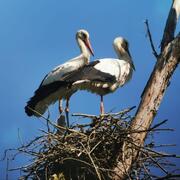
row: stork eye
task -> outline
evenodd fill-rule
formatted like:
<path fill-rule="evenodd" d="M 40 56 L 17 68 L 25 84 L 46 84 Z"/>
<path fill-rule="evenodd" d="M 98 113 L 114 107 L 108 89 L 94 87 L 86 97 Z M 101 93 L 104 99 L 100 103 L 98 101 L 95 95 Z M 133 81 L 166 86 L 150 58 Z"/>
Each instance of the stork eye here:
<path fill-rule="evenodd" d="M 82 35 L 82 39 L 84 40 L 87 39 L 87 35 L 84 33 L 80 34 Z"/>
<path fill-rule="evenodd" d="M 128 47 L 129 45 L 127 41 L 124 41 L 124 48 L 127 49 L 128 49 Z"/>

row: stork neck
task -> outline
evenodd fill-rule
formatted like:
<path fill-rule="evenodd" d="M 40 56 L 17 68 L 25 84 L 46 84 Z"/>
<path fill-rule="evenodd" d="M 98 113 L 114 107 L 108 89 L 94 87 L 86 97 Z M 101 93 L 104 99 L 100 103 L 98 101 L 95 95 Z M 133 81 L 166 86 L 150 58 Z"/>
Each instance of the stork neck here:
<path fill-rule="evenodd" d="M 81 54 L 87 61 L 87 63 L 89 63 L 90 55 L 90 53 L 84 42 L 82 40 L 78 38 L 77 41 L 80 48 Z"/>
<path fill-rule="evenodd" d="M 119 59 L 122 59 L 128 62 L 131 61 L 132 61 L 130 56 L 127 51 L 126 51 L 123 49 L 120 50 L 120 51 L 116 49 L 116 52 Z"/>
<path fill-rule="evenodd" d="M 122 48 L 118 49 L 115 47 L 115 50 L 119 59 L 122 59 L 130 64 L 130 68 L 131 66 L 132 70 L 135 70 L 134 64 L 132 60 L 131 56 L 128 50 L 126 52 L 126 50 Z"/>

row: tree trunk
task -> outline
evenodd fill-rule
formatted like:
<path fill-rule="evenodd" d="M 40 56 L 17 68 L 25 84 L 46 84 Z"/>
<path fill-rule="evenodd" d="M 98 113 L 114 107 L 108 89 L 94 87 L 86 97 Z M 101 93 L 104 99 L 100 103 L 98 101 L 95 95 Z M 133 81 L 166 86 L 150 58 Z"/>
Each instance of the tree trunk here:
<path fill-rule="evenodd" d="M 174 0 L 171 7 L 165 28 L 163 38 L 161 44 L 161 53 L 158 57 L 154 69 L 146 86 L 143 92 L 142 98 L 137 111 L 135 117 L 132 121 L 130 126 L 131 130 L 145 130 L 149 129 L 156 114 L 166 90 L 170 82 L 170 79 L 180 61 L 180 36 L 177 36 L 174 40 L 174 34 L 176 26 L 180 11 L 180 0 Z M 136 160 L 139 153 L 136 147 L 127 142 L 124 142 L 123 147 L 123 153 L 119 153 L 119 160 L 117 165 L 114 169 L 116 173 L 113 178 L 117 180 L 120 179 L 125 179 L 130 171 L 133 164 Z M 133 142 L 139 146 L 143 146 L 147 133 L 146 131 L 142 133 L 135 133 L 129 136 L 133 139 Z"/>

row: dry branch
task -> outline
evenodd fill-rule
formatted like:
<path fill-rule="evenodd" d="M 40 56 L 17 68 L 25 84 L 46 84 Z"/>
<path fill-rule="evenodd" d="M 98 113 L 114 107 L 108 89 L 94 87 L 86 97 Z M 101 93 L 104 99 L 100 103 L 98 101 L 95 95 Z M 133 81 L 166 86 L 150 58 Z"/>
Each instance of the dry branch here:
<path fill-rule="evenodd" d="M 174 0 L 172 7 L 169 14 L 164 33 L 161 45 L 161 53 L 157 60 L 157 62 L 142 95 L 142 98 L 134 119 L 132 121 L 130 127 L 131 130 L 145 130 L 149 129 L 152 122 L 157 112 L 163 97 L 168 86 L 172 75 L 176 68 L 180 60 L 180 38 L 178 35 L 174 40 L 174 34 L 179 13 L 180 7 L 179 0 Z M 134 147 L 129 142 L 124 142 L 123 148 L 124 150 L 123 155 L 119 154 L 119 161 L 117 165 L 114 169 L 117 172 L 113 179 L 124 179 L 127 177 L 127 173 L 132 169 L 134 163 L 137 159 L 140 154 L 138 150 L 134 149 Z M 131 137 L 137 145 L 143 146 L 145 139 L 147 135 L 147 131 L 143 133 L 139 133 L 131 134 Z"/>
<path fill-rule="evenodd" d="M 159 55 L 158 54 L 153 43 L 152 37 L 149 26 L 148 20 L 146 20 L 145 23 L 147 30 L 147 35 L 149 39 L 152 50 L 155 57 L 158 58 Z"/>

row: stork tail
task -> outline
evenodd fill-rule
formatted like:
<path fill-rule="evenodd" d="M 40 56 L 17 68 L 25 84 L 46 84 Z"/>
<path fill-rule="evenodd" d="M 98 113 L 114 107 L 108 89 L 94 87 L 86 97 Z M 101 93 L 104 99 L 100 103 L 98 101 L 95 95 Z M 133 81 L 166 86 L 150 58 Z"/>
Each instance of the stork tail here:
<path fill-rule="evenodd" d="M 66 83 L 63 81 L 57 81 L 50 84 L 41 86 L 35 91 L 34 96 L 30 98 L 30 99 L 25 107 L 25 111 L 28 116 L 33 116 L 31 115 L 39 116 L 45 112 L 48 106 L 49 105 L 53 103 L 59 99 L 59 95 L 55 93 L 59 91 L 59 89 L 63 87 L 65 88 Z M 35 112 L 37 111 L 38 113 Z"/>

